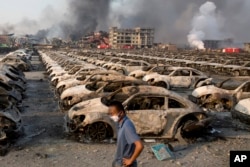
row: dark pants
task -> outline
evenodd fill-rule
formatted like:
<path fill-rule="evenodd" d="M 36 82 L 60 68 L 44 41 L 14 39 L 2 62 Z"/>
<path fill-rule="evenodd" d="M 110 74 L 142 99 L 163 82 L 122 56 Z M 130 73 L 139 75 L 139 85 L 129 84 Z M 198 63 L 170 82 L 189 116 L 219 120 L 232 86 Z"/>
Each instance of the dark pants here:
<path fill-rule="evenodd" d="M 117 164 L 114 160 L 112 163 L 112 167 L 125 167 L 122 165 Z M 131 165 L 127 167 L 137 167 L 137 161 L 136 161 Z"/>

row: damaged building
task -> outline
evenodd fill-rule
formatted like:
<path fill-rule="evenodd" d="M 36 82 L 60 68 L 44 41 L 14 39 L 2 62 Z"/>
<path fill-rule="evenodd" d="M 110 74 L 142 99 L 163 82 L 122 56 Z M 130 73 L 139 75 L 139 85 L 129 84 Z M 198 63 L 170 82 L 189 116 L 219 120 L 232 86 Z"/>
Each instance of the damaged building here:
<path fill-rule="evenodd" d="M 250 52 L 250 43 L 244 43 L 244 49 L 246 52 Z"/>
<path fill-rule="evenodd" d="M 122 48 L 150 48 L 153 46 L 154 40 L 154 29 L 150 28 L 143 28 L 139 27 L 132 29 L 120 29 L 116 27 L 111 27 L 110 30 L 109 39 L 111 47 L 115 49 Z"/>
<path fill-rule="evenodd" d="M 230 39 L 219 40 L 209 39 L 203 40 L 204 46 L 206 49 L 214 49 L 212 50 L 216 49 L 220 49 L 224 47 L 232 47 L 233 43 L 233 39 L 229 38 Z"/>

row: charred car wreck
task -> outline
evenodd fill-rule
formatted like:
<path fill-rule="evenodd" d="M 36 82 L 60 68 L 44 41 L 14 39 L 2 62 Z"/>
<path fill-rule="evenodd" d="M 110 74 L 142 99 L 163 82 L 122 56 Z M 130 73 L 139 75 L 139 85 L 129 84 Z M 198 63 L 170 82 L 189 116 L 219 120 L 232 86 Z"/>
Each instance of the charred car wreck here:
<path fill-rule="evenodd" d="M 131 86 L 121 88 L 107 96 L 81 102 L 73 106 L 68 112 L 66 116 L 67 128 L 69 132 L 78 132 L 88 139 L 96 141 L 101 141 L 109 137 L 117 138 L 117 131 L 116 124 L 108 116 L 108 102 L 115 99 L 122 102 L 127 111 L 127 115 L 134 123 L 138 134 L 145 138 L 149 137 L 168 138 L 175 138 L 179 130 L 182 137 L 186 137 L 185 134 L 193 132 L 199 132 L 208 125 L 210 120 L 204 112 L 192 102 L 175 93 L 160 87 L 144 86 Z"/>

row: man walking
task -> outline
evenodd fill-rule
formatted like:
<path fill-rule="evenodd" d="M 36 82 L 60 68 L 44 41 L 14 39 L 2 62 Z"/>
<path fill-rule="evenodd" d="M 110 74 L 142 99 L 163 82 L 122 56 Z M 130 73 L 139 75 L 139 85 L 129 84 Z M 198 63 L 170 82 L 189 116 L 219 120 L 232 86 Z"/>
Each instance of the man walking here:
<path fill-rule="evenodd" d="M 136 159 L 140 154 L 142 151 L 144 147 L 142 142 L 137 134 L 134 126 L 130 119 L 126 116 L 126 113 L 123 106 L 120 102 L 116 101 L 114 101 L 109 104 L 109 114 L 113 120 L 119 124 L 118 126 L 119 126 L 117 138 L 117 149 L 114 161 L 112 165 L 114 167 L 123 167 L 121 166 L 130 167 L 137 167 L 137 163 Z"/>

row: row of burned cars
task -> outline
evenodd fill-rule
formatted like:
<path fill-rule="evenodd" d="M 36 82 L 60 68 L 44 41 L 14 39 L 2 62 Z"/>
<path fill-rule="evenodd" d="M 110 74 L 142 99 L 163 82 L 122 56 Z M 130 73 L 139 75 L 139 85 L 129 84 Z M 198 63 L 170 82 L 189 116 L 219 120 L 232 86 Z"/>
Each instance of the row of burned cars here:
<path fill-rule="evenodd" d="M 192 51 L 172 52 L 166 52 L 146 51 L 141 51 L 134 52 L 132 51 L 125 52 L 123 51 L 118 53 L 117 56 L 130 59 L 139 60 L 144 60 L 152 64 L 169 64 L 173 66 L 189 67 L 197 69 L 204 72 L 208 71 L 213 74 L 223 75 L 238 76 L 250 76 L 250 55 L 246 53 L 230 54 L 224 53 L 196 52 Z M 110 55 L 111 52 L 107 53 Z"/>
<path fill-rule="evenodd" d="M 128 117 L 132 120 L 135 125 L 137 133 L 144 138 L 184 138 L 207 131 L 212 120 L 208 113 L 212 111 L 218 112 L 225 111 L 231 111 L 241 118 L 249 111 L 249 106 L 243 107 L 247 102 L 241 101 L 250 97 L 250 81 L 245 82 L 236 89 L 232 90 L 221 89 L 223 82 L 215 84 L 212 79 L 202 72 L 196 69 L 189 67 L 172 66 L 171 64 L 155 64 L 147 62 L 144 54 L 144 59 L 138 60 L 126 55 L 121 56 L 121 53 L 101 53 L 92 51 L 79 53 L 69 52 L 47 51 L 40 53 L 59 102 L 60 109 L 65 113 L 66 128 L 69 133 L 76 134 L 82 139 L 97 141 L 102 141 L 108 138 L 116 138 L 117 134 L 117 124 L 108 116 L 108 107 L 110 102 L 115 100 L 122 102 L 126 110 Z M 181 89 L 194 90 L 189 96 L 177 93 Z M 249 120 L 243 119 L 247 122 Z"/>
<path fill-rule="evenodd" d="M 25 96 L 24 94 L 26 87 L 26 81 L 25 77 L 24 72 L 30 70 L 31 66 L 29 59 L 30 59 L 28 51 L 24 50 L 18 50 L 1 57 L 0 58 L 0 150 L 2 145 L 6 145 L 7 142 L 18 134 L 22 126 L 22 120 L 20 112 L 22 108 L 22 100 Z"/>

